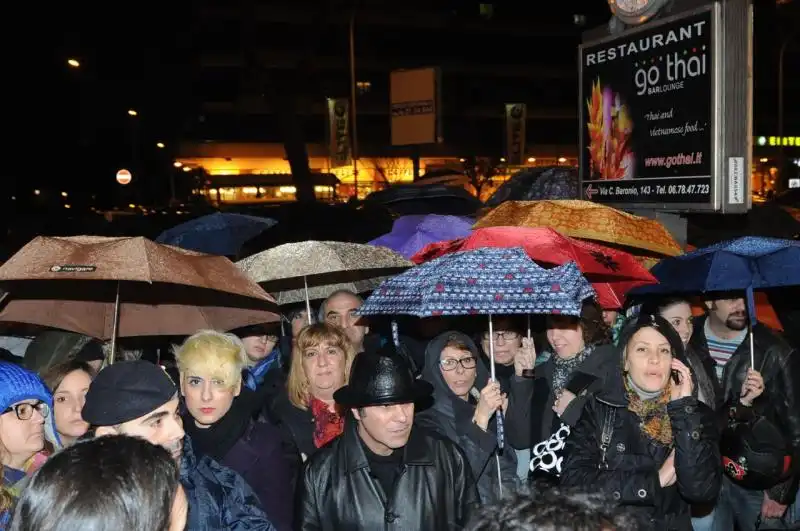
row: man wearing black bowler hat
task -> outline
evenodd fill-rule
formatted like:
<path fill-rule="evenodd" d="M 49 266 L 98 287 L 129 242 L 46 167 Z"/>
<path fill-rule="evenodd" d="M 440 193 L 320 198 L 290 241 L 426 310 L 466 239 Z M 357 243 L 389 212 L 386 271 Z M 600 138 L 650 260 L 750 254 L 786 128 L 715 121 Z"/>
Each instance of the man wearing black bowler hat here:
<path fill-rule="evenodd" d="M 468 520 L 470 508 L 478 499 L 468 462 L 455 443 L 413 426 L 415 405 L 430 399 L 432 388 L 427 382 L 415 379 L 406 361 L 390 349 L 357 355 L 351 370 L 349 383 L 333 394 L 337 404 L 351 411 L 342 435 L 319 450 L 307 463 L 299 489 L 299 528 L 304 531 L 321 530 L 445 530 L 462 529 Z"/>

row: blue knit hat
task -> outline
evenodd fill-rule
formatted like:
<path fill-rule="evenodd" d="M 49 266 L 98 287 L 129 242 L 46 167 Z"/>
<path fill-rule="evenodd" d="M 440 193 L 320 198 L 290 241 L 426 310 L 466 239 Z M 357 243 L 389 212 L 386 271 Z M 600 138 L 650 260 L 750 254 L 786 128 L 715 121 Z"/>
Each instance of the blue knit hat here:
<path fill-rule="evenodd" d="M 45 420 L 45 425 L 48 439 L 58 447 L 60 446 L 60 441 L 54 428 L 53 401 L 52 394 L 39 376 L 35 373 L 12 363 L 0 362 L 0 412 L 3 412 L 11 406 L 21 401 L 33 399 L 42 401 L 49 406 L 51 413 Z"/>

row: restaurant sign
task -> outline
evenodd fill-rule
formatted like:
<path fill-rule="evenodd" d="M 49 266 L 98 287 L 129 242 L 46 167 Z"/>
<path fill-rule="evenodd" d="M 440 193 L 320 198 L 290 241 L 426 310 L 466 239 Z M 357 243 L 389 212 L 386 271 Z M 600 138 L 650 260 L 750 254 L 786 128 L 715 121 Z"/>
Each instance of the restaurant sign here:
<path fill-rule="evenodd" d="M 580 163 L 581 191 L 586 199 L 618 206 L 693 211 L 707 210 L 740 211 L 749 208 L 749 178 L 750 142 L 748 105 L 739 105 L 723 118 L 716 110 L 722 106 L 726 95 L 721 86 L 726 83 L 732 94 L 747 98 L 750 93 L 749 80 L 722 72 L 730 59 L 722 51 L 731 52 L 730 36 L 721 35 L 722 6 L 714 4 L 705 8 L 644 24 L 626 32 L 585 44 L 580 48 L 580 126 L 581 130 Z M 722 123 L 736 132 L 723 133 Z M 740 70 L 747 72 L 747 64 L 741 64 Z"/>

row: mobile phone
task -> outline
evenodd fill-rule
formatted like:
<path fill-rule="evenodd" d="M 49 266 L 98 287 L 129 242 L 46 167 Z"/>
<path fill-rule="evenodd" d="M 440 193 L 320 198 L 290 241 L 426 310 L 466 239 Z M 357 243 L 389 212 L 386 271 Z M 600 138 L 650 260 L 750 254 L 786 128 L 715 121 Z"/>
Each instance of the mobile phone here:
<path fill-rule="evenodd" d="M 676 370 L 671 370 L 671 375 L 673 382 L 677 385 L 681 384 L 680 379 L 680 375 L 678 371 Z"/>

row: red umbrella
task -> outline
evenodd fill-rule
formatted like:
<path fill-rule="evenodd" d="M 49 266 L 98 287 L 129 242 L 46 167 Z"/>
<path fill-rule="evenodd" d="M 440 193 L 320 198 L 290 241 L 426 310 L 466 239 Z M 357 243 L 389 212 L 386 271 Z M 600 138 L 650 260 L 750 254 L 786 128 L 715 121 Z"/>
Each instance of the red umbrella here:
<path fill-rule="evenodd" d="M 565 236 L 550 228 L 502 227 L 488 227 L 474 230 L 470 236 L 461 239 L 438 242 L 429 244 L 410 259 L 417 264 L 431 260 L 450 253 L 485 247 L 522 247 L 534 261 L 547 265 L 560 265 L 569 261 L 575 261 L 584 275 L 592 284 L 597 294 L 597 302 L 605 309 L 618 309 L 624 306 L 625 294 L 634 287 L 658 282 L 655 277 L 629 253 L 590 242 L 575 239 Z"/>

